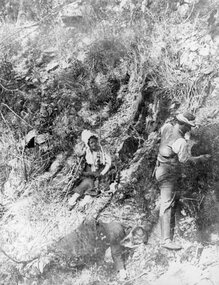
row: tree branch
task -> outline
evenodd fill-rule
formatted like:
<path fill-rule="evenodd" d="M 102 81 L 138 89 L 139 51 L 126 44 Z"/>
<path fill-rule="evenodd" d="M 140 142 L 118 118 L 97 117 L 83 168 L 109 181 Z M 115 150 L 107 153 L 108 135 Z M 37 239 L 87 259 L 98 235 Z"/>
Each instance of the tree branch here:
<path fill-rule="evenodd" d="M 0 252 L 1 252 L 9 259 L 14 262 L 18 264 L 23 264 L 23 266 L 25 266 L 29 263 L 39 258 L 41 256 L 39 255 L 38 255 L 35 257 L 31 259 L 23 261 L 19 261 L 15 259 L 6 253 L 2 248 L 1 246 L 0 248 Z"/>
<path fill-rule="evenodd" d="M 10 108 L 7 104 L 3 103 L 0 104 L 6 107 L 16 116 L 20 119 L 26 124 L 32 128 L 34 127 L 28 123 L 21 117 Z"/>

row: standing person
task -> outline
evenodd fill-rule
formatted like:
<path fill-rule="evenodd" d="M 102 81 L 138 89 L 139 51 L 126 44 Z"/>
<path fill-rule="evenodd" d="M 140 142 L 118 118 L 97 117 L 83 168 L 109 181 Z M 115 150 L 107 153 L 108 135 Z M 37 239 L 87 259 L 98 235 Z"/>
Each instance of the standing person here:
<path fill-rule="evenodd" d="M 175 198 L 176 193 L 177 181 L 180 177 L 180 166 L 188 161 L 196 162 L 200 160 L 205 161 L 211 156 L 207 154 L 194 157 L 191 156 L 188 150 L 188 146 L 187 142 L 185 138 L 185 134 L 190 131 L 192 127 L 195 127 L 195 118 L 193 114 L 186 112 L 186 113 L 176 115 L 176 124 L 166 123 L 161 129 L 161 141 L 160 143 L 155 172 L 155 176 L 159 186 L 161 199 L 160 204 L 160 214 L 161 234 L 163 241 L 162 246 L 168 249 L 177 250 L 181 249 L 181 245 L 177 244 L 172 241 L 171 220 L 173 213 L 172 209 L 174 204 Z"/>
<path fill-rule="evenodd" d="M 85 146 L 85 151 L 81 154 L 84 156 L 85 164 L 84 170 L 83 170 L 80 184 L 74 189 L 74 193 L 75 192 L 68 202 L 70 207 L 73 207 L 81 196 L 85 194 L 96 195 L 95 188 L 99 188 L 99 183 L 101 179 L 109 170 L 111 166 L 111 156 L 105 152 L 99 142 L 99 139 L 97 135 L 89 131 L 86 130 L 82 132 L 82 140 Z"/>

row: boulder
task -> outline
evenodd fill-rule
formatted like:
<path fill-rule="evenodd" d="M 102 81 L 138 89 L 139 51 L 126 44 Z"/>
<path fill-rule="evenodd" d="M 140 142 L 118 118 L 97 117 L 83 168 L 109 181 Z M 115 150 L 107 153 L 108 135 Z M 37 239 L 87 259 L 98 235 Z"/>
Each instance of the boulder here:
<path fill-rule="evenodd" d="M 76 27 L 81 25 L 84 21 L 82 10 L 81 1 L 76 1 L 74 2 L 69 4 L 63 7 L 62 11 L 60 13 L 61 20 L 65 27 Z"/>
<path fill-rule="evenodd" d="M 200 280 L 201 274 L 201 270 L 198 268 L 192 265 L 188 264 L 183 265 L 181 264 L 174 264 L 174 265 L 170 267 L 168 271 L 156 281 L 153 285 L 193 285 L 197 284 L 197 281 Z"/>

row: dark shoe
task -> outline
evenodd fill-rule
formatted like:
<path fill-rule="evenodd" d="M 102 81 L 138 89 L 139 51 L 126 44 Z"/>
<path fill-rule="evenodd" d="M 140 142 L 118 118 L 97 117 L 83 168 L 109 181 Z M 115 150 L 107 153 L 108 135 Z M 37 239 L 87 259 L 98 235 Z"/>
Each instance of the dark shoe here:
<path fill-rule="evenodd" d="M 167 249 L 172 250 L 178 250 L 182 249 L 182 246 L 181 245 L 174 242 L 169 239 L 167 240 L 165 240 L 164 243 L 161 244 L 161 246 Z"/>

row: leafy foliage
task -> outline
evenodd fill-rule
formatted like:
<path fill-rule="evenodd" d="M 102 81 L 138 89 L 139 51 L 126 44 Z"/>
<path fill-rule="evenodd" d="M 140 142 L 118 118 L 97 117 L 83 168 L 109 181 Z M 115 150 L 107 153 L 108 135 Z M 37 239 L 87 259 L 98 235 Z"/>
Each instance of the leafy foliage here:
<path fill-rule="evenodd" d="M 218 214 L 218 197 L 215 192 L 218 176 L 218 124 L 217 101 L 213 91 L 217 94 L 217 43 L 213 41 L 215 37 L 217 2 L 211 1 L 210 7 L 202 1 L 191 1 L 187 3 L 180 1 L 13 1 L 1 1 L 1 25 L 0 29 L 1 49 L 0 53 L 1 131 L 0 146 L 1 150 L 0 181 L 2 188 L 1 202 L 2 208 L 0 225 L 3 239 L 2 244 L 12 256 L 25 260 L 42 252 L 42 246 L 50 244 L 54 238 L 58 238 L 75 226 L 76 215 L 71 215 L 66 208 L 66 199 L 70 184 L 75 177 L 77 161 L 73 149 L 84 127 L 101 132 L 103 142 L 111 152 L 117 153 L 121 142 L 135 142 L 127 147 L 131 151 L 125 151 L 125 143 L 119 152 L 124 158 L 120 166 L 130 179 L 115 196 L 111 204 L 104 213 L 131 224 L 144 214 L 144 218 L 149 224 L 148 231 L 152 230 L 157 218 L 156 205 L 158 194 L 155 183 L 151 177 L 156 159 L 160 127 L 166 119 L 177 111 L 189 109 L 197 113 L 197 117 L 202 127 L 198 137 L 201 143 L 192 148 L 193 153 L 198 155 L 207 152 L 213 154 L 212 160 L 207 164 L 188 165 L 183 169 L 181 208 L 186 217 L 180 217 L 179 236 L 184 236 L 184 243 L 193 239 L 197 224 L 201 230 L 208 228 L 207 238 L 210 239 L 211 224 L 216 222 Z M 176 260 L 177 256 L 170 256 L 166 260 L 166 254 L 156 246 L 133 253 L 133 260 L 129 260 L 130 275 L 135 277 L 137 272 L 147 269 L 147 277 L 156 270 L 156 277 L 169 266 L 169 261 Z M 17 264 L 12 264 L 1 256 L 2 264 L 1 268 L 3 284 L 11 284 L 21 282 L 21 273 L 31 280 L 38 278 L 46 267 L 46 261 L 37 259 L 22 270 Z M 103 267 L 81 271 L 85 284 L 94 284 L 99 277 L 108 284 L 115 281 L 108 266 L 111 277 L 107 276 Z M 66 276 L 61 270 L 55 273 L 56 281 L 51 276 L 48 268 L 47 277 L 41 284 L 55 284 L 76 283 L 80 272 Z M 46 134 L 49 138 L 45 143 L 25 148 L 23 139 L 34 128 L 40 136 Z M 61 8 L 70 4 L 76 14 L 68 16 L 83 22 L 83 28 L 79 23 L 67 28 L 62 20 Z M 174 110 L 169 108 L 172 102 L 177 106 Z M 152 256 L 150 262 L 146 261 L 148 255 Z"/>
<path fill-rule="evenodd" d="M 86 61 L 92 72 L 106 74 L 119 65 L 122 58 L 124 58 L 126 49 L 125 48 L 119 41 L 120 40 L 110 39 L 105 39 L 101 41 L 96 42 L 91 46 L 86 58 Z"/>

